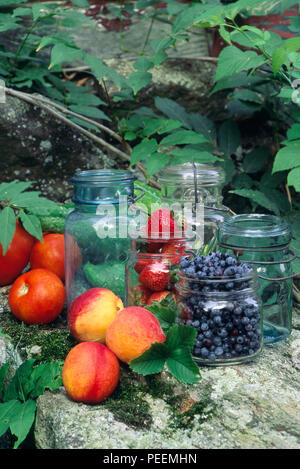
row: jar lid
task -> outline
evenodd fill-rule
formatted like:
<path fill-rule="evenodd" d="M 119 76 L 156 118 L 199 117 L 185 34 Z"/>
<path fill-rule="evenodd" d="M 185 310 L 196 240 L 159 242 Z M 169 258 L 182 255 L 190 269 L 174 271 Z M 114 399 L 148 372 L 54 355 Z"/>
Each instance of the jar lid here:
<path fill-rule="evenodd" d="M 241 214 L 227 218 L 218 226 L 218 240 L 221 245 L 234 247 L 255 248 L 271 248 L 271 247 L 287 245 L 290 243 L 292 236 L 291 229 L 288 223 L 280 217 L 266 214 Z"/>
<path fill-rule="evenodd" d="M 74 176 L 70 180 L 70 182 L 75 183 L 89 183 L 89 184 L 93 183 L 97 184 L 102 183 L 113 183 L 117 182 L 128 181 L 136 179 L 134 175 L 128 171 L 124 170 L 116 170 L 99 169 L 95 170 L 91 170 L 77 171 Z"/>
<path fill-rule="evenodd" d="M 194 180 L 194 165 L 189 162 L 177 165 L 169 165 L 164 168 L 159 174 L 159 180 L 163 183 L 172 183 L 176 184 L 181 183 L 193 184 Z M 217 185 L 223 183 L 225 180 L 225 173 L 222 167 L 217 164 L 213 164 L 195 163 L 197 178 L 197 183 L 203 185 L 210 184 Z"/>
<path fill-rule="evenodd" d="M 134 187 L 133 183 L 136 178 L 131 172 L 124 170 L 114 170 L 100 169 L 98 170 L 94 170 L 78 171 L 70 181 L 74 184 L 74 190 L 73 199 L 74 203 L 83 204 L 119 204 L 121 196 L 133 197 L 134 193 Z"/>

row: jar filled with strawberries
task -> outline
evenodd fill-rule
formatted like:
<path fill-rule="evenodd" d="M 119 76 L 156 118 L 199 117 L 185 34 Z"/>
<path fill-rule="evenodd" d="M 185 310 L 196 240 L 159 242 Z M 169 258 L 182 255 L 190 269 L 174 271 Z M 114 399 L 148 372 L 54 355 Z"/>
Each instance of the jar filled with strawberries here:
<path fill-rule="evenodd" d="M 182 226 L 174 219 L 171 211 L 163 208 L 155 211 L 151 214 L 146 225 L 140 230 L 137 237 L 131 241 L 131 250 L 127 267 L 126 278 L 128 306 L 139 305 L 149 305 L 155 301 L 160 302 L 168 297 L 175 297 L 175 285 L 178 279 L 177 276 L 181 257 L 186 254 L 188 238 Z"/>

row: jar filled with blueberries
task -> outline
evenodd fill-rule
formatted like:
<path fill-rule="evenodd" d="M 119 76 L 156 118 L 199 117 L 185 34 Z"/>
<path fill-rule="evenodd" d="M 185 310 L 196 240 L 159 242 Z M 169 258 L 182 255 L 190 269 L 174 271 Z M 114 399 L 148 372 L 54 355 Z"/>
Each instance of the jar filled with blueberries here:
<path fill-rule="evenodd" d="M 196 327 L 197 335 L 193 351 L 193 358 L 200 365 L 222 365 L 237 364 L 253 360 L 261 352 L 263 339 L 261 310 L 256 273 L 248 264 L 240 262 L 232 256 L 218 252 L 213 252 L 206 256 L 182 257 L 180 263 L 181 269 L 178 274 L 178 281 L 176 285 L 179 321 L 187 326 Z"/>

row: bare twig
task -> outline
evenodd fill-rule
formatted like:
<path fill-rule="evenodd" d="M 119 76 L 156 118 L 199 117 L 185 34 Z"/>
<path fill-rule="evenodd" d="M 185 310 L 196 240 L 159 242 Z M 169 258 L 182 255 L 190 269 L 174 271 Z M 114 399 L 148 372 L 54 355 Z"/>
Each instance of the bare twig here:
<path fill-rule="evenodd" d="M 125 161 L 130 162 L 130 158 L 131 148 L 126 141 L 126 147 L 130 154 L 124 152 L 110 144 L 101 138 L 93 134 L 93 133 L 67 118 L 62 113 L 68 114 L 78 118 L 95 126 L 109 134 L 121 143 L 124 143 L 123 139 L 116 133 L 107 127 L 86 117 L 69 110 L 58 104 L 52 102 L 46 98 L 38 96 L 33 96 L 29 94 L 5 87 L 4 89 L 6 94 L 16 97 L 41 108 L 58 119 L 86 136 L 101 146 L 111 151 Z M 140 162 L 135 165 L 147 179 L 147 173 L 144 167 Z M 158 189 L 162 188 L 153 178 L 149 178 L 149 183 Z"/>

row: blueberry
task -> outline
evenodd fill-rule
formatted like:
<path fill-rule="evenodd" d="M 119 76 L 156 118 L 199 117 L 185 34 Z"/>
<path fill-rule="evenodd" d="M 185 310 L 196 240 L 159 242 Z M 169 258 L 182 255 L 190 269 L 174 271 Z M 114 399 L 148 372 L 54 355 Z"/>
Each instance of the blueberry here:
<path fill-rule="evenodd" d="M 202 324 L 201 322 L 201 330 L 203 331 L 207 331 L 209 327 L 207 323 L 203 322 Z"/>
<path fill-rule="evenodd" d="M 219 356 L 223 354 L 224 352 L 222 347 L 216 347 L 215 352 L 214 352 L 216 356 Z"/>
<path fill-rule="evenodd" d="M 190 263 L 188 259 L 186 257 L 182 257 L 180 260 L 180 264 L 181 268 L 184 268 L 189 267 Z"/>
<path fill-rule="evenodd" d="M 221 328 L 219 329 L 218 329 L 217 333 L 219 337 L 227 337 L 228 333 L 225 328 Z"/>
<path fill-rule="evenodd" d="M 243 344 L 244 342 L 244 338 L 242 336 L 238 336 L 236 339 L 237 344 Z"/>
<path fill-rule="evenodd" d="M 215 324 L 220 325 L 222 324 L 222 320 L 221 316 L 215 316 L 213 320 Z"/>
<path fill-rule="evenodd" d="M 242 308 L 238 306 L 234 308 L 233 313 L 233 314 L 237 315 L 241 315 L 242 313 Z"/>
<path fill-rule="evenodd" d="M 212 360 L 215 360 L 216 358 L 216 357 L 215 353 L 211 353 L 213 352 L 209 353 L 208 358 Z"/>
<path fill-rule="evenodd" d="M 206 347 L 202 347 L 204 348 L 201 348 L 200 353 L 202 358 L 207 358 L 209 356 L 209 352 L 207 348 Z"/>
<path fill-rule="evenodd" d="M 217 336 L 215 338 L 214 336 L 213 343 L 215 346 L 218 346 L 222 344 L 222 340 L 221 337 Z"/>

